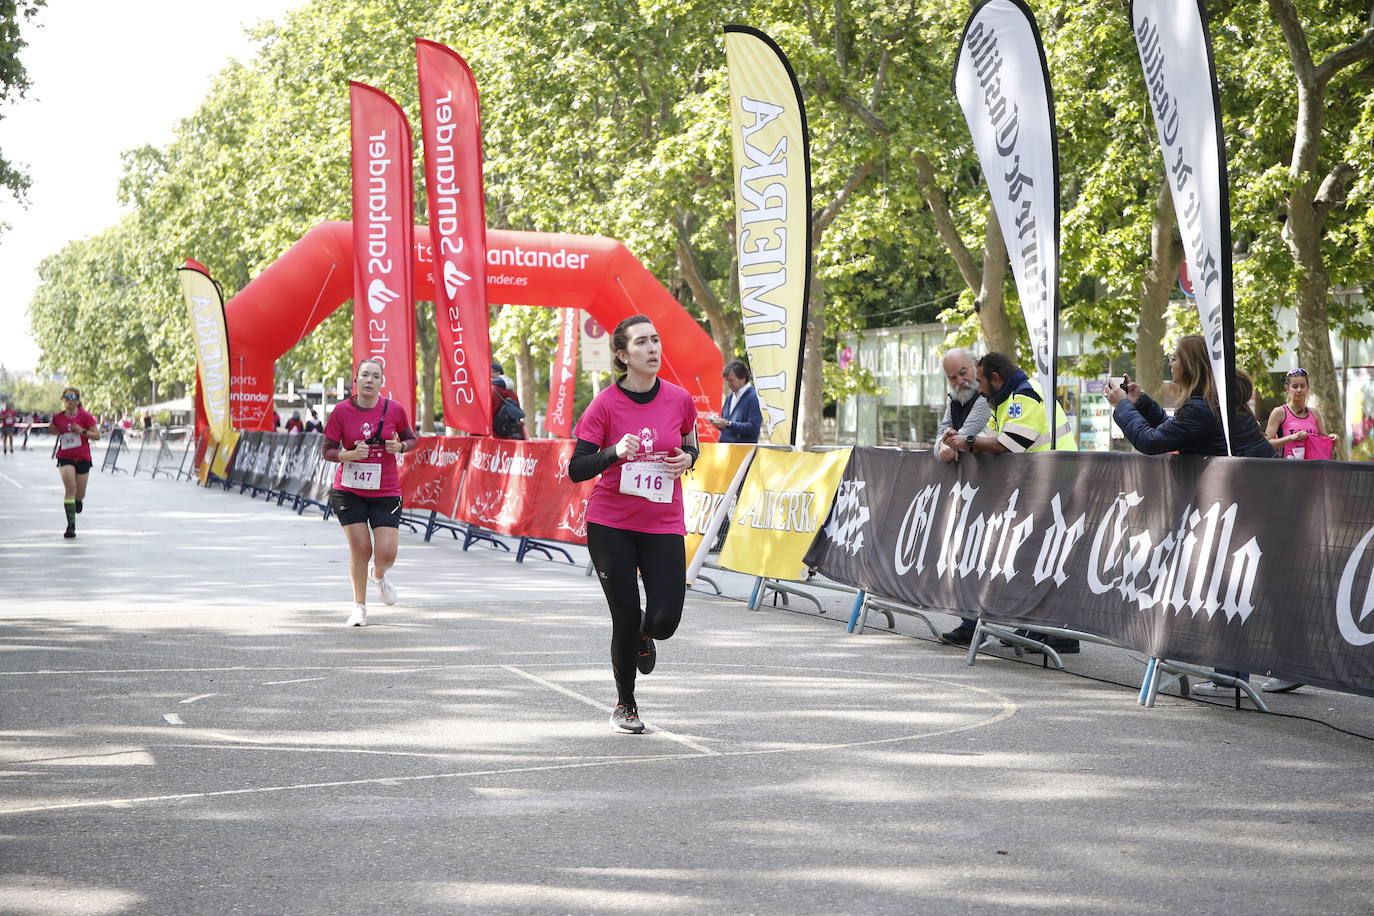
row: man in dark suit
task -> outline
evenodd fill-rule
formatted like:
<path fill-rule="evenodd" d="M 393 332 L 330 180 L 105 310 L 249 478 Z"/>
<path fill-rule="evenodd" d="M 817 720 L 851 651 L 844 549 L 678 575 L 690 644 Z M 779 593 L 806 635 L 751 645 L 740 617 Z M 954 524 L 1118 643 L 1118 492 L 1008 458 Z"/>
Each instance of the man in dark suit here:
<path fill-rule="evenodd" d="M 710 422 L 721 430 L 720 441 L 724 443 L 758 443 L 762 424 L 762 416 L 757 394 L 752 385 L 749 369 L 741 360 L 733 360 L 724 367 L 723 377 L 730 391 L 725 400 L 721 415 L 710 417 Z"/>

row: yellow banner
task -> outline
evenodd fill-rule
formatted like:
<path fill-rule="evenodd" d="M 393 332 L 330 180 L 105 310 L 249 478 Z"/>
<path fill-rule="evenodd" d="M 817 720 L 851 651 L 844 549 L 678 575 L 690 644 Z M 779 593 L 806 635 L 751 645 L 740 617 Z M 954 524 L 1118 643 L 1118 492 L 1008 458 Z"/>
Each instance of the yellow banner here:
<path fill-rule="evenodd" d="M 200 265 L 188 259 L 186 267 L 178 268 L 194 340 L 203 402 L 212 435 L 216 441 L 223 442 L 231 429 L 230 396 L 230 366 L 228 340 L 222 299 L 219 289 Z"/>
<path fill-rule="evenodd" d="M 811 267 L 811 201 L 808 138 L 804 110 L 795 76 L 780 48 L 766 34 L 745 26 L 726 26 L 725 44 L 729 76 L 736 213 L 738 274 L 746 348 L 764 420 L 759 443 L 794 445 Z"/>
<path fill-rule="evenodd" d="M 688 564 L 686 579 L 689 584 L 694 580 L 715 542 L 719 530 L 727 516 L 732 498 L 738 490 L 756 447 L 751 444 L 702 443 L 699 457 L 690 473 L 682 478 L 686 529 L 685 547 Z"/>
<path fill-rule="evenodd" d="M 240 437 L 240 432 L 231 428 L 226 434 L 224 439 L 212 446 L 215 450 L 211 467 L 214 474 L 221 479 L 226 479 L 228 475 L 228 464 L 234 452 Z"/>
<path fill-rule="evenodd" d="M 825 522 L 851 453 L 850 448 L 816 453 L 760 449 L 754 458 L 740 493 L 720 562 L 721 567 L 752 575 L 799 581 L 805 574 L 804 558 L 819 529 Z"/>

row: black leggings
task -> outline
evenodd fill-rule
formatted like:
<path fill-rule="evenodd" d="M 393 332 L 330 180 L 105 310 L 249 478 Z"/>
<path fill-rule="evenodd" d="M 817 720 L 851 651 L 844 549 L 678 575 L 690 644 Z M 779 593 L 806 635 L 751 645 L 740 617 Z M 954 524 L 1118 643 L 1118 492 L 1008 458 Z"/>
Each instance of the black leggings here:
<path fill-rule="evenodd" d="M 607 599 L 613 623 L 611 653 L 619 703 L 635 706 L 634 689 L 641 632 L 657 641 L 671 638 L 680 623 L 685 595 L 685 549 L 683 535 L 645 533 L 587 523 L 587 546 Z M 643 578 L 646 605 L 642 624 L 638 576 Z"/>

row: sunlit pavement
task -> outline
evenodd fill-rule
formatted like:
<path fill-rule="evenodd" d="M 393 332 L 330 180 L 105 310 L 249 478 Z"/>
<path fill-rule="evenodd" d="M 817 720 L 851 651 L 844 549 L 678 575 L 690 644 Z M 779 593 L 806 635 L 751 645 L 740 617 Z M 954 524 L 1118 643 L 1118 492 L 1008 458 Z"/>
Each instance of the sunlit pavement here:
<path fill-rule="evenodd" d="M 343 627 L 351 606 L 343 538 L 335 521 L 185 482 L 93 473 L 76 541 L 64 541 L 60 482 L 45 449 L 0 459 L 0 913 L 843 912 L 1369 913 L 1374 907 L 1368 862 L 1374 843 L 1374 745 L 1323 724 L 1374 735 L 1368 699 L 1309 688 L 1273 699 L 1274 710 L 1318 722 L 1163 696 L 1151 711 L 1135 704 L 1142 660 L 1121 650 L 1089 645 L 1059 673 L 1007 654 L 970 667 L 911 618 L 847 637 L 845 596 L 821 593 L 825 616 L 745 607 L 752 579 L 712 571 L 725 596 L 690 591 L 683 625 L 637 690 L 647 735 L 610 733 L 609 619 L 597 585 L 581 566 L 473 546 L 402 532 L 396 608 L 371 599 L 369 628 Z"/>

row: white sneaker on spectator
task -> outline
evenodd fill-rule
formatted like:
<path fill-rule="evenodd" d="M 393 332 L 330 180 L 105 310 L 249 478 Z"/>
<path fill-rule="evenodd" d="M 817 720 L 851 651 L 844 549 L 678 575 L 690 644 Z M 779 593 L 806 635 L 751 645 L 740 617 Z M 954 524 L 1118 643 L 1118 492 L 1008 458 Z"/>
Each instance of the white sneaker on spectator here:
<path fill-rule="evenodd" d="M 1194 695 L 1220 697 L 1234 697 L 1237 688 L 1220 684 L 1207 680 L 1191 685 L 1190 693 Z"/>
<path fill-rule="evenodd" d="M 396 604 L 397 598 L 396 588 L 383 576 L 381 577 L 371 577 L 376 584 L 379 595 L 383 603 L 390 606 Z"/>
<path fill-rule="evenodd" d="M 346 625 L 352 627 L 363 627 L 367 626 L 367 606 L 363 603 L 355 603 L 355 607 L 353 612 L 349 618 Z"/>
<path fill-rule="evenodd" d="M 1268 680 L 1260 687 L 1263 692 L 1278 693 L 1284 693 L 1293 691 L 1303 686 L 1302 682 L 1290 681 L 1275 677 Z"/>

